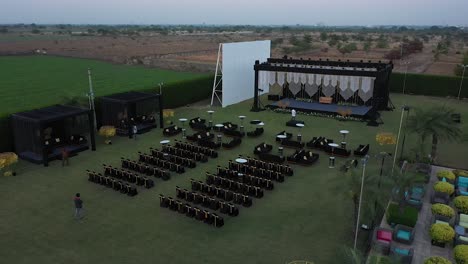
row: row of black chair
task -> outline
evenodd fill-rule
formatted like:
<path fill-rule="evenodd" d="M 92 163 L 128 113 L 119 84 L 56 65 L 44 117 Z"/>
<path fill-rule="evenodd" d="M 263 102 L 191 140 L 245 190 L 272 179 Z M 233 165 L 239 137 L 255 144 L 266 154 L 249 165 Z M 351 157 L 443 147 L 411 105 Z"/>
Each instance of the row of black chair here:
<path fill-rule="evenodd" d="M 219 210 L 221 213 L 230 215 L 231 216 L 236 216 L 239 214 L 239 210 L 234 204 L 223 201 L 218 200 L 214 198 L 206 196 L 206 195 L 195 192 L 188 191 L 187 189 L 182 189 L 176 185 L 176 197 L 182 199 L 188 202 L 192 202 L 195 204 L 200 204 L 205 207 L 209 208 L 213 210 Z"/>
<path fill-rule="evenodd" d="M 147 154 L 141 154 L 143 155 L 139 157 L 139 162 L 137 161 L 132 161 L 128 159 L 123 159 L 122 161 L 122 165 L 125 169 L 125 167 L 124 163 L 129 165 L 130 166 L 134 166 L 139 164 L 140 162 L 149 165 L 161 168 L 171 170 L 169 171 L 174 171 L 180 174 L 185 172 L 185 167 L 165 159 L 155 157 L 151 155 Z"/>
<path fill-rule="evenodd" d="M 115 168 L 111 166 L 103 164 L 104 169 L 104 173 L 106 176 L 110 176 L 114 178 L 136 184 L 142 186 L 144 185 L 147 188 L 151 188 L 154 186 L 154 182 L 152 180 L 145 177 L 132 172 L 123 170 L 124 169 Z"/>
<path fill-rule="evenodd" d="M 248 162 L 245 164 L 259 168 L 261 168 L 274 171 L 279 172 L 288 176 L 292 176 L 294 173 L 293 169 L 288 165 L 284 165 L 272 162 L 268 162 L 253 158 L 249 157 L 245 157 Z"/>
<path fill-rule="evenodd" d="M 127 194 L 129 196 L 134 196 L 138 194 L 137 188 L 133 186 L 128 183 L 124 183 L 121 181 L 119 181 L 110 177 L 104 176 L 98 173 L 93 172 L 87 171 L 88 177 L 88 181 L 105 186 L 119 192 L 123 194 Z"/>
<path fill-rule="evenodd" d="M 231 183 L 223 180 L 228 180 L 234 183 L 241 183 L 261 188 L 268 190 L 274 190 L 274 183 L 270 180 L 246 174 L 240 174 L 234 171 L 232 171 L 224 175 L 214 175 L 207 172 L 207 182 L 210 184 L 214 184 L 218 186 L 220 185 L 229 187 Z"/>
<path fill-rule="evenodd" d="M 221 187 L 227 190 L 231 190 L 231 191 L 240 193 L 246 195 L 251 195 L 257 198 L 262 198 L 264 194 L 262 188 L 264 188 L 271 191 L 274 187 L 271 181 L 255 177 L 254 176 L 244 175 L 240 178 L 244 179 L 239 181 L 229 179 L 226 177 L 219 176 L 207 173 L 206 178 L 206 185 L 211 185 Z"/>
<path fill-rule="evenodd" d="M 260 168 L 252 166 L 248 164 L 240 164 L 236 162 L 229 161 L 229 166 L 228 168 L 224 168 L 218 167 L 219 168 L 217 170 L 218 174 L 229 173 L 229 170 L 231 170 L 242 173 L 248 174 L 259 177 L 277 181 L 279 182 L 283 182 L 284 180 L 284 174 L 280 172 L 267 169 Z"/>
<path fill-rule="evenodd" d="M 160 178 L 166 181 L 170 179 L 170 173 L 167 171 L 157 167 L 151 166 L 147 164 L 127 159 L 121 158 L 121 163 L 122 167 L 127 169 L 151 176 L 155 176 L 156 178 Z"/>
<path fill-rule="evenodd" d="M 219 195 L 215 196 L 226 201 L 233 201 L 234 203 L 243 205 L 245 207 L 250 207 L 252 204 L 252 198 L 245 194 L 236 191 L 240 191 L 240 187 L 236 190 L 234 188 L 230 189 L 227 187 L 221 185 L 217 186 L 212 186 L 212 185 L 191 179 L 191 183 L 192 191 L 199 191 L 205 194 L 212 195 Z M 220 188 L 218 190 L 214 187 Z M 263 190 L 262 195 L 263 197 Z M 220 190 L 223 189 L 223 191 Z"/>
<path fill-rule="evenodd" d="M 187 217 L 194 218 L 197 220 L 202 221 L 207 224 L 213 225 L 216 227 L 222 227 L 224 224 L 224 219 L 216 214 L 193 206 L 187 203 L 183 203 L 170 197 L 166 197 L 160 194 L 160 206 L 164 208 L 168 208 L 173 211 L 177 211 L 181 214 L 185 214 Z"/>
<path fill-rule="evenodd" d="M 151 155 L 160 159 L 165 159 L 177 164 L 190 168 L 195 168 L 196 166 L 196 161 L 193 159 L 185 158 L 167 153 L 165 153 L 156 149 L 151 149 Z M 146 157 L 140 152 L 138 152 L 139 154 L 140 159 L 146 159 Z"/>
<path fill-rule="evenodd" d="M 177 156 L 190 159 L 194 159 L 195 161 L 204 163 L 208 161 L 208 157 L 205 154 L 191 151 L 178 148 L 168 145 L 165 145 L 164 147 L 163 145 L 163 151 L 166 153 Z"/>
<path fill-rule="evenodd" d="M 188 150 L 190 151 L 204 154 L 213 158 L 217 158 L 219 156 L 218 155 L 217 151 L 213 150 L 213 149 L 201 146 L 198 146 L 190 143 L 184 142 L 179 141 L 175 140 L 175 147 L 181 149 Z"/>

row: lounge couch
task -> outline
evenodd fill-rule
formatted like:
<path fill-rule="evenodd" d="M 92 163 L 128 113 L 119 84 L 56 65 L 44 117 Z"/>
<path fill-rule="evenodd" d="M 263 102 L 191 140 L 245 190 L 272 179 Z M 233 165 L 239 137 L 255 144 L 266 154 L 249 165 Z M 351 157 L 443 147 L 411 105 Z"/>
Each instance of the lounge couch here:
<path fill-rule="evenodd" d="M 287 147 L 301 149 L 306 145 L 302 142 L 297 141 L 289 139 L 285 139 L 281 141 L 281 145 Z"/>
<path fill-rule="evenodd" d="M 225 129 L 224 128 L 223 132 L 225 136 L 235 137 L 239 137 L 240 138 L 245 136 L 245 133 L 235 130 Z"/>
<path fill-rule="evenodd" d="M 440 215 L 433 215 L 431 219 L 431 223 L 433 224 L 438 223 L 445 224 L 450 226 L 454 226 L 454 222 L 452 217 L 452 219 L 448 217 Z"/>
<path fill-rule="evenodd" d="M 357 149 L 355 150 L 354 151 L 354 155 L 357 156 L 363 156 L 367 155 L 368 152 L 370 147 L 368 143 L 367 145 L 359 145 Z"/>
<path fill-rule="evenodd" d="M 275 136 L 281 135 L 285 135 L 287 137 L 283 140 L 288 140 L 292 138 L 293 134 L 292 136 L 292 133 L 288 133 L 285 131 L 283 131 L 279 133 Z M 279 142 L 281 141 L 281 138 L 280 140 L 277 136 L 276 139 L 276 141 Z"/>
<path fill-rule="evenodd" d="M 182 132 L 182 129 L 175 125 L 174 125 L 164 128 L 163 133 L 164 136 L 174 136 Z"/>
<path fill-rule="evenodd" d="M 238 127 L 239 126 L 230 122 L 226 122 L 224 123 L 223 124 L 223 131 L 228 130 L 236 130 Z"/>
<path fill-rule="evenodd" d="M 213 149 L 219 149 L 217 148 L 221 147 L 221 143 L 214 142 L 209 140 L 198 140 L 198 142 L 197 142 L 199 146 L 205 147 Z"/>
<path fill-rule="evenodd" d="M 433 191 L 431 194 L 431 203 L 434 204 L 436 203 L 449 204 L 450 200 L 450 198 L 448 194 L 446 193 Z"/>
<path fill-rule="evenodd" d="M 204 140 L 210 140 L 214 139 L 214 134 L 211 133 L 206 131 L 201 131 L 203 132 L 199 132 L 192 135 L 188 135 L 187 138 L 187 140 L 193 141 Z"/>
<path fill-rule="evenodd" d="M 395 245 L 391 245 L 390 249 L 389 256 L 393 258 L 397 258 L 401 264 L 411 264 L 413 259 L 414 251 L 412 248 L 408 248 L 400 247 Z"/>
<path fill-rule="evenodd" d="M 296 163 L 300 165 L 304 165 L 306 166 L 311 165 L 318 161 L 319 157 L 319 154 L 304 150 L 298 150 L 292 155 L 287 157 L 287 161 L 292 163 Z"/>
<path fill-rule="evenodd" d="M 329 143 L 333 143 L 334 141 L 330 139 L 328 139 L 324 137 L 313 137 L 311 141 L 310 141 L 305 145 L 310 148 L 314 148 L 319 149 L 325 151 L 327 148 Z"/>
<path fill-rule="evenodd" d="M 413 186 L 409 192 L 405 193 L 405 200 L 406 204 L 407 204 L 418 209 L 419 211 L 422 207 L 423 203 L 423 199 L 425 192 L 425 188 L 422 186 Z"/>
<path fill-rule="evenodd" d="M 242 141 L 241 140 L 239 137 L 234 137 L 231 141 L 227 143 L 223 143 L 222 146 L 225 148 L 230 149 L 235 147 L 241 144 Z"/>
<path fill-rule="evenodd" d="M 265 143 L 266 142 L 264 142 L 260 144 L 256 146 L 255 146 L 254 150 L 254 154 L 256 154 L 269 153 L 273 148 L 273 146 Z"/>
<path fill-rule="evenodd" d="M 456 181 L 456 195 L 468 196 L 468 177 L 465 177 L 459 176 Z"/>
<path fill-rule="evenodd" d="M 285 157 L 282 157 L 278 155 L 276 155 L 269 153 L 261 153 L 259 154 L 258 155 L 259 159 L 263 161 L 273 162 L 278 163 L 283 163 L 285 161 Z"/>
<path fill-rule="evenodd" d="M 251 131 L 247 132 L 247 136 L 250 137 L 257 137 L 263 134 L 264 133 L 264 129 L 262 128 L 257 128 L 253 131 Z"/>
<path fill-rule="evenodd" d="M 392 241 L 392 230 L 383 228 L 377 228 L 374 230 L 373 237 L 373 245 L 375 250 L 380 253 L 386 255 L 388 255 L 390 250 L 390 246 Z"/>
<path fill-rule="evenodd" d="M 351 153 L 351 151 L 340 147 L 335 147 L 333 148 L 327 145 L 323 148 L 325 148 L 325 152 L 329 153 L 329 154 L 333 153 L 334 156 L 349 157 Z"/>
<path fill-rule="evenodd" d="M 410 244 L 412 243 L 414 239 L 415 233 L 414 229 L 410 227 L 403 225 L 399 224 L 395 226 L 393 233 L 393 240 L 398 242 L 406 244 Z"/>
<path fill-rule="evenodd" d="M 468 227 L 468 215 L 466 214 L 458 214 L 456 218 L 456 221 L 455 221 L 457 225 L 464 227 L 466 230 Z"/>

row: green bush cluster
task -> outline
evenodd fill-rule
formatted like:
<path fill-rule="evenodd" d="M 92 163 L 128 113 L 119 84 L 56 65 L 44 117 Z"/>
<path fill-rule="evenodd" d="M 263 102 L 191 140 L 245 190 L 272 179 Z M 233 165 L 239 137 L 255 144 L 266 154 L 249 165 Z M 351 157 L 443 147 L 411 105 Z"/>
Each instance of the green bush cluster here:
<path fill-rule="evenodd" d="M 456 263 L 459 264 L 468 264 L 468 245 L 457 245 L 454 249 L 454 258 Z"/>
<path fill-rule="evenodd" d="M 442 257 L 436 256 L 435 256 L 427 258 L 424 262 L 424 264 L 452 264 L 452 262 Z"/>
<path fill-rule="evenodd" d="M 408 207 L 404 207 L 402 211 L 398 204 L 394 203 L 393 203 L 389 205 L 386 215 L 387 223 L 391 225 L 401 224 L 406 226 L 413 227 L 415 226 L 418 219 L 418 211 L 416 208 L 407 206 Z"/>
<path fill-rule="evenodd" d="M 454 185 L 451 184 L 447 182 L 440 182 L 442 181 L 435 183 L 433 187 L 435 191 L 439 192 L 446 193 L 449 195 L 451 195 L 453 194 L 455 190 L 454 189 Z"/>
<path fill-rule="evenodd" d="M 450 226 L 446 224 L 440 223 L 436 223 L 431 226 L 430 231 L 430 235 L 432 240 L 439 243 L 447 243 L 453 240 L 455 236 L 455 232 L 453 228 Z"/>
<path fill-rule="evenodd" d="M 468 214 L 468 196 L 457 196 L 454 200 L 454 205 L 460 212 L 464 214 Z"/>
<path fill-rule="evenodd" d="M 437 173 L 437 176 L 440 181 L 441 180 L 444 178 L 448 181 L 452 182 L 454 181 L 456 177 L 454 173 L 452 171 L 446 170 L 442 170 Z"/>
<path fill-rule="evenodd" d="M 451 172 L 453 172 L 455 176 L 456 174 L 456 177 L 468 177 L 468 171 L 464 170 L 454 170 Z"/>
<path fill-rule="evenodd" d="M 444 204 L 436 203 L 438 204 L 433 204 L 431 208 L 432 213 L 436 215 L 440 215 L 445 216 L 451 218 L 453 217 L 455 213 L 453 209 L 449 206 Z"/>

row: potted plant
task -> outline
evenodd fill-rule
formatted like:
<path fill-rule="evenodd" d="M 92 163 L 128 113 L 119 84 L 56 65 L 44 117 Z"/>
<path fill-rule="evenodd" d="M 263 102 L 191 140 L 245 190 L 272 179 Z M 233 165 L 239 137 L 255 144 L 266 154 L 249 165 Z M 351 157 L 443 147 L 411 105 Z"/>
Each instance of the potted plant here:
<path fill-rule="evenodd" d="M 105 144 L 111 145 L 112 144 L 111 137 L 115 136 L 116 132 L 116 128 L 113 126 L 101 126 L 101 128 L 99 130 L 99 135 L 106 137 Z"/>
<path fill-rule="evenodd" d="M 455 182 L 456 176 L 452 171 L 446 170 L 441 170 L 436 174 L 438 179 L 442 181 L 443 181 L 444 178 L 447 182 L 453 183 Z"/>
<path fill-rule="evenodd" d="M 438 246 L 441 247 L 445 247 L 445 244 L 453 240 L 455 236 L 455 232 L 452 227 L 446 224 L 440 223 L 436 223 L 431 226 L 430 231 L 431 241 L 432 245 Z"/>
<path fill-rule="evenodd" d="M 468 245 L 457 245 L 454 249 L 454 258 L 456 263 L 459 264 L 468 264 Z"/>
<path fill-rule="evenodd" d="M 18 156 L 13 152 L 6 152 L 4 153 L 0 153 L 0 171 L 4 170 L 3 175 L 6 176 L 16 176 L 16 172 L 14 170 L 14 166 L 12 166 L 18 162 Z"/>
<path fill-rule="evenodd" d="M 454 193 L 455 189 L 454 190 L 454 185 L 451 184 L 447 182 L 440 181 L 436 183 L 435 183 L 433 187 L 436 192 L 439 192 L 446 193 L 450 196 Z"/>
<path fill-rule="evenodd" d="M 454 205 L 457 209 L 460 212 L 464 214 L 468 214 L 468 196 L 458 196 L 452 201 L 454 201 Z"/>
<path fill-rule="evenodd" d="M 424 264 L 452 264 L 452 262 L 445 258 L 437 256 L 433 256 L 428 258 L 424 261 Z"/>
<path fill-rule="evenodd" d="M 437 203 L 432 205 L 431 210 L 434 215 L 440 215 L 448 218 L 451 219 L 455 214 L 454 210 L 449 206 L 444 204 Z"/>

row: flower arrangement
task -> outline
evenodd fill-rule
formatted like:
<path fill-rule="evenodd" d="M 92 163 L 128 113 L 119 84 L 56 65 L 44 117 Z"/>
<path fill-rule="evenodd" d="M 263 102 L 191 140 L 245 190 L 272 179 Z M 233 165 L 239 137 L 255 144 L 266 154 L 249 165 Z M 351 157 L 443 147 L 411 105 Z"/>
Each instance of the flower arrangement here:
<path fill-rule="evenodd" d="M 451 184 L 447 182 L 444 182 L 440 181 L 436 183 L 435 183 L 433 187 L 435 191 L 439 192 L 446 193 L 449 195 L 452 195 L 454 192 L 454 186 Z"/>
<path fill-rule="evenodd" d="M 342 120 L 359 121 L 363 121 L 359 118 L 358 118 L 350 116 L 343 117 L 339 115 L 335 115 L 322 113 L 312 112 L 311 113 L 307 112 L 297 111 L 296 109 L 296 113 L 299 114 L 306 116 L 310 116 L 319 117 L 337 119 Z M 276 108 L 272 111 L 279 113 L 288 113 L 292 112 L 288 109 Z"/>
<path fill-rule="evenodd" d="M 13 171 L 13 165 L 17 163 L 18 161 L 18 156 L 13 152 L 3 152 L 5 153 L 0 153 L 0 170 L 4 170 L 6 171 L 2 174 L 5 176 L 13 176 L 17 174 Z"/>
<path fill-rule="evenodd" d="M 454 249 L 454 258 L 456 263 L 459 264 L 468 264 L 468 245 L 457 245 Z"/>
<path fill-rule="evenodd" d="M 456 177 L 454 173 L 452 171 L 446 170 L 442 170 L 437 173 L 437 177 L 440 181 L 441 180 L 444 178 L 448 181 L 450 182 L 454 182 Z"/>
<path fill-rule="evenodd" d="M 457 196 L 454 200 L 454 206 L 461 212 L 465 214 L 468 214 L 468 196 Z"/>
<path fill-rule="evenodd" d="M 376 141 L 381 145 L 392 145 L 396 144 L 396 138 L 394 134 L 390 133 L 382 132 L 383 133 L 378 133 L 376 136 Z"/>
<path fill-rule="evenodd" d="M 452 264 L 452 262 L 442 257 L 436 256 L 435 256 L 427 258 L 424 262 L 424 264 Z"/>
<path fill-rule="evenodd" d="M 170 117 L 174 117 L 175 111 L 171 109 L 163 109 L 163 117 L 166 118 Z"/>
<path fill-rule="evenodd" d="M 434 242 L 441 243 L 445 244 L 453 240 L 455 236 L 455 232 L 453 228 L 450 226 L 446 224 L 440 223 L 436 223 L 431 226 L 430 230 L 430 234 L 431 238 Z"/>
<path fill-rule="evenodd" d="M 112 143 L 110 139 L 111 137 L 115 136 L 116 132 L 116 128 L 113 126 L 101 126 L 101 128 L 99 130 L 99 135 L 106 137 L 105 144 L 111 145 Z"/>
<path fill-rule="evenodd" d="M 449 206 L 444 204 L 437 203 L 432 205 L 431 210 L 434 215 L 439 215 L 451 218 L 453 217 L 455 213 L 453 209 Z"/>

